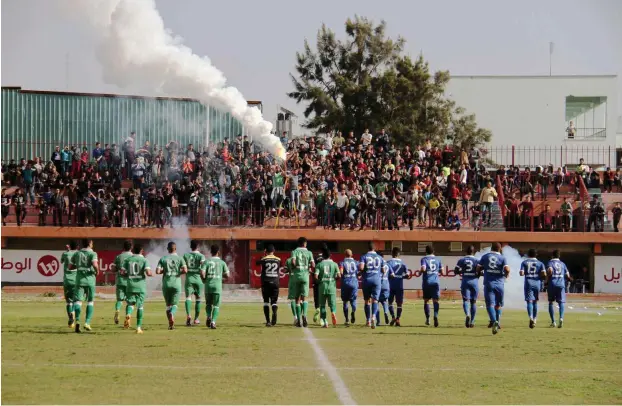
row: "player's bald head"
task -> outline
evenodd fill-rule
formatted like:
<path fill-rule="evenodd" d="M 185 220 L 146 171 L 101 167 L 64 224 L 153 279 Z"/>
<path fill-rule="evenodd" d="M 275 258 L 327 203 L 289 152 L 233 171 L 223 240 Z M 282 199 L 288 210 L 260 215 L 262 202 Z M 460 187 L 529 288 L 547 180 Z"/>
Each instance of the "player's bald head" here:
<path fill-rule="evenodd" d="M 494 242 L 491 247 L 491 251 L 499 253 L 501 252 L 501 244 L 497 242 Z"/>
<path fill-rule="evenodd" d="M 351 249 L 346 249 L 345 252 L 346 257 L 351 258 L 353 254 Z"/>
<path fill-rule="evenodd" d="M 167 249 L 169 253 L 172 253 L 176 251 L 176 243 L 172 241 L 170 241 L 167 245 Z"/>

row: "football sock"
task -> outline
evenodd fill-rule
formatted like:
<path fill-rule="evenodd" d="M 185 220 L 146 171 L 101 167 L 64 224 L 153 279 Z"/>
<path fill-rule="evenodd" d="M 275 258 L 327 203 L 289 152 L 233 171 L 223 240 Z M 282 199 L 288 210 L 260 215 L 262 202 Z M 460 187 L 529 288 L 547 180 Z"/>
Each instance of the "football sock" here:
<path fill-rule="evenodd" d="M 533 319 L 535 320 L 537 318 L 538 310 L 538 302 L 533 302 Z"/>
<path fill-rule="evenodd" d="M 553 303 L 549 303 L 548 309 L 549 307 L 549 313 L 551 320 L 552 323 L 556 322 L 555 321 L 555 316 L 554 307 Z"/>
<path fill-rule="evenodd" d="M 438 315 L 440 307 L 440 303 L 436 302 L 433 303 L 434 313 L 434 317 L 437 318 L 438 318 Z"/>
<path fill-rule="evenodd" d="M 465 314 L 465 315 L 469 316 L 469 302 L 467 300 L 463 300 L 463 310 Z"/>
<path fill-rule="evenodd" d="M 186 298 L 185 303 L 185 309 L 187 317 L 190 317 L 191 301 L 191 299 L 190 298 Z"/>
<path fill-rule="evenodd" d="M 402 313 L 402 307 L 403 306 L 399 305 L 397 307 L 397 318 L 399 319 L 401 317 Z"/>
<path fill-rule="evenodd" d="M 426 320 L 430 318 L 430 308 L 428 303 L 425 303 L 424 306 L 424 312 L 426 319 Z"/>
<path fill-rule="evenodd" d="M 533 319 L 533 302 L 529 301 L 527 303 L 527 309 L 528 315 L 530 319 Z"/>
<path fill-rule="evenodd" d="M 122 301 L 116 301 L 115 306 L 115 311 L 120 311 L 120 310 L 122 306 Z"/>
<path fill-rule="evenodd" d="M 77 323 L 79 323 L 81 312 L 81 302 L 76 302 L 75 304 L 74 302 L 75 319 Z"/>
<path fill-rule="evenodd" d="M 475 323 L 474 322 L 476 316 L 477 306 L 475 301 L 471 301 L 471 307 L 470 305 L 471 315 L 471 323 Z"/>
<path fill-rule="evenodd" d="M 502 309 L 500 306 L 499 308 L 494 310 L 496 310 L 496 321 L 500 323 L 501 313 L 502 315 Z"/>
<path fill-rule="evenodd" d="M 388 307 L 390 315 L 391 315 L 391 318 L 395 318 L 394 308 L 393 305 L 389 305 Z"/>
<path fill-rule="evenodd" d="M 301 308 L 302 316 L 305 317 L 306 317 L 308 310 L 308 303 L 306 300 L 302 302 Z"/>
<path fill-rule="evenodd" d="M 487 305 L 487 311 L 489 316 L 489 320 L 493 323 L 496 319 L 496 315 L 495 310 L 493 305 L 489 305 L 488 307 Z"/>
<path fill-rule="evenodd" d="M 560 319 L 564 319 L 565 305 L 564 303 L 559 303 L 559 314 Z"/>
<path fill-rule="evenodd" d="M 378 303 L 376 302 L 372 302 L 371 308 L 371 312 L 373 316 L 374 318 L 378 312 Z"/>
<path fill-rule="evenodd" d="M 365 314 L 367 322 L 368 321 L 371 319 L 371 314 L 370 316 L 371 310 L 371 305 L 366 303 L 364 306 Z"/>
<path fill-rule="evenodd" d="M 138 308 L 137 313 L 137 328 L 141 328 L 143 319 L 144 311 L 143 307 L 142 306 Z"/>
<path fill-rule="evenodd" d="M 197 300 L 195 304 L 195 320 L 199 319 L 200 315 L 201 301 L 199 300 Z"/>
<path fill-rule="evenodd" d="M 267 324 L 268 323 L 270 322 L 270 314 L 269 303 L 265 303 L 264 302 L 263 307 L 264 316 Z"/>
<path fill-rule="evenodd" d="M 214 322 L 215 323 L 219 315 L 219 307 L 217 306 L 213 306 L 212 317 L 212 322 Z"/>
<path fill-rule="evenodd" d="M 88 302 L 87 305 L 86 311 L 86 315 L 85 324 L 90 324 L 93 315 L 94 307 L 94 303 L 92 302 Z"/>

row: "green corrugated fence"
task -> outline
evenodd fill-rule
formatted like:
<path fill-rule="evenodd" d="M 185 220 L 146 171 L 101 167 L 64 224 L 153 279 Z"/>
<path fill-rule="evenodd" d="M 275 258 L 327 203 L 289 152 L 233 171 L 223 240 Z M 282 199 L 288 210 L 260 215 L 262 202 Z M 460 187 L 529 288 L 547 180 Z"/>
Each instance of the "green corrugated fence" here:
<path fill-rule="evenodd" d="M 67 145 L 86 146 L 91 150 L 96 142 L 120 145 L 132 130 L 137 134 L 136 146 L 140 148 L 147 140 L 163 147 L 170 141 L 177 141 L 182 148 L 192 142 L 196 148 L 206 145 L 208 136 L 210 144 L 245 133 L 242 124 L 229 114 L 190 99 L 153 98 L 126 96 L 34 91 L 19 88 L 2 87 L 2 132 L 1 137 L 2 161 L 40 156 L 45 160 L 49 159 L 56 145 L 63 147 Z"/>

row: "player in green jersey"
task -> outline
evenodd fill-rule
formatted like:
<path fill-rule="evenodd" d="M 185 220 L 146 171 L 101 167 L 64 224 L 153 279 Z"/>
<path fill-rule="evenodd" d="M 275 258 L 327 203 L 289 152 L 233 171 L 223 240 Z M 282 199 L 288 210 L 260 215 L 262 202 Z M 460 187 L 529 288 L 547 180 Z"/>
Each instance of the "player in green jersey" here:
<path fill-rule="evenodd" d="M 293 316 L 294 320 L 294 326 L 296 326 L 298 318 L 296 312 L 296 298 L 294 295 L 295 293 L 293 287 L 293 281 L 294 281 L 293 277 L 294 269 L 293 262 L 292 258 L 288 258 L 285 263 L 285 265 L 282 270 L 283 272 L 288 274 L 288 298 Z"/>
<path fill-rule="evenodd" d="M 135 244 L 132 251 L 133 255 L 127 258 L 122 265 L 121 272 L 127 279 L 126 298 L 126 314 L 124 326 L 126 329 L 130 327 L 131 316 L 134 306 L 137 308 L 137 325 L 136 334 L 143 334 L 142 326 L 144 310 L 143 306 L 146 295 L 146 276 L 153 276 L 147 260 L 143 255 L 143 250 L 141 244 Z"/>
<path fill-rule="evenodd" d="M 61 262 L 63 266 L 64 275 L 63 276 L 63 282 L 64 294 L 66 305 L 66 310 L 68 317 L 68 325 L 71 329 L 75 327 L 74 301 L 76 293 L 76 277 L 77 269 L 70 269 L 71 259 L 77 251 L 77 243 L 74 241 L 70 241 L 69 245 L 65 246 L 67 250 L 61 255 Z"/>
<path fill-rule="evenodd" d="M 201 273 L 205 267 L 206 260 L 204 255 L 198 251 L 199 242 L 195 240 L 192 240 L 190 246 L 192 251 L 183 255 L 183 258 L 187 266 L 187 272 L 185 280 L 185 300 L 186 322 L 186 326 L 192 326 L 192 320 L 190 314 L 192 299 L 193 295 L 195 298 L 195 311 L 194 324 L 196 325 L 200 324 L 199 317 L 200 315 L 201 299 L 204 289 L 204 284 L 201 278 Z"/>
<path fill-rule="evenodd" d="M 85 322 L 84 327 L 86 331 L 91 331 L 90 323 L 93 315 L 94 300 L 95 296 L 96 277 L 99 272 L 99 262 L 97 254 L 93 250 L 93 239 L 84 239 L 82 242 L 82 249 L 78 251 L 72 256 L 70 264 L 70 269 L 76 269 L 76 279 L 74 304 L 75 320 L 75 333 L 81 333 L 80 320 L 82 301 L 87 299 L 87 305 Z"/>
<path fill-rule="evenodd" d="M 327 305 L 327 302 L 331 312 L 331 317 L 333 326 L 337 326 L 336 309 L 336 280 L 340 278 L 339 267 L 330 257 L 330 252 L 327 246 L 322 247 L 322 262 L 315 268 L 315 275 L 316 285 L 319 290 L 320 322 L 321 327 L 328 328 L 326 305 Z"/>
<path fill-rule="evenodd" d="M 315 264 L 312 253 L 306 248 L 308 240 L 304 237 L 300 237 L 297 242 L 297 248 L 291 254 L 292 262 L 294 269 L 292 290 L 296 301 L 297 327 L 307 327 L 307 312 L 308 304 L 306 300 L 309 292 L 309 277 Z"/>
<path fill-rule="evenodd" d="M 126 297 L 127 278 L 120 274 L 121 267 L 126 259 L 132 256 L 132 241 L 125 241 L 123 245 L 123 252 L 117 256 L 111 266 L 111 270 L 116 273 L 115 277 L 116 293 L 114 323 L 119 324 L 119 315 L 122 304 Z"/>
<path fill-rule="evenodd" d="M 226 263 L 219 257 L 219 245 L 212 245 L 210 251 L 212 256 L 206 262 L 205 270 L 202 271 L 202 276 L 205 281 L 206 309 L 207 316 L 206 325 L 212 329 L 216 329 L 216 321 L 218 317 L 221 300 L 223 278 L 225 279 L 229 277 L 229 270 Z"/>
<path fill-rule="evenodd" d="M 163 274 L 162 285 L 162 290 L 166 306 L 166 313 L 169 324 L 169 330 L 174 330 L 174 317 L 177 310 L 180 294 L 181 296 L 181 274 L 186 273 L 188 269 L 184 258 L 179 256 L 176 251 L 176 244 L 173 242 L 169 242 L 167 248 L 169 254 L 161 258 L 156 269 L 156 274 Z"/>

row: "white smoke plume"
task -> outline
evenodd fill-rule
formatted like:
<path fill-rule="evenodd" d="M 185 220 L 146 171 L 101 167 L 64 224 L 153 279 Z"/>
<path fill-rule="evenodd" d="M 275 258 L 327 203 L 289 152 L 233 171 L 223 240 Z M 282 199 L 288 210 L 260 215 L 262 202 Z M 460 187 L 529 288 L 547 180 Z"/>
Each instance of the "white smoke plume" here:
<path fill-rule="evenodd" d="M 504 308 L 513 309 L 521 309 L 525 308 L 524 295 L 524 277 L 519 276 L 520 267 L 522 262 L 525 258 L 521 256 L 518 250 L 508 245 L 503 247 L 501 252 L 510 268 L 510 274 L 508 279 L 506 279 L 504 290 Z M 490 252 L 490 248 L 486 248 L 486 249 L 479 251 L 474 256 L 479 259 L 485 254 Z M 483 285 L 483 278 L 480 278 L 480 289 Z M 483 288 L 479 290 L 483 293 Z"/>
<path fill-rule="evenodd" d="M 153 0 L 71 0 L 70 3 L 74 10 L 94 28 L 101 43 L 97 50 L 97 56 L 103 68 L 105 82 L 124 88 L 130 86 L 148 92 L 154 92 L 173 97 L 189 97 L 227 110 L 236 118 L 241 121 L 254 140 L 275 156 L 285 159 L 285 151 L 278 137 L 271 134 L 272 124 L 264 119 L 258 108 L 249 106 L 240 91 L 234 87 L 227 86 L 226 79 L 222 72 L 212 65 L 208 58 L 198 56 L 188 47 L 182 44 L 182 40 L 167 30 Z"/>

